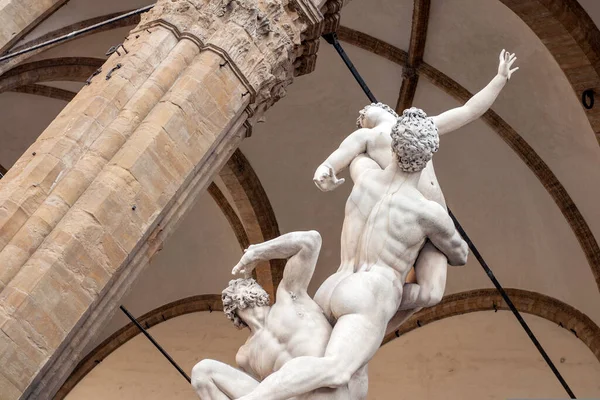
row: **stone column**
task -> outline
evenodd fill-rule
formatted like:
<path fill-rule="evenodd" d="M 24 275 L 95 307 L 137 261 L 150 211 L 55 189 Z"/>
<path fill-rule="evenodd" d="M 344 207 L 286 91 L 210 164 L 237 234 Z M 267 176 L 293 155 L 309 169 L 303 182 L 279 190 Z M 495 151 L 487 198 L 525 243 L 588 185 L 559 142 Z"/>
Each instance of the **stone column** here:
<path fill-rule="evenodd" d="M 0 392 L 3 400 L 22 398 L 50 399 L 78 362 L 83 349 L 112 313 L 123 295 L 181 218 L 223 165 L 265 110 L 282 96 L 295 75 L 312 71 L 324 18 L 310 0 L 160 0 L 124 42 L 127 52 L 114 53 L 93 79 L 57 117 L 0 182 L 0 366 Z"/>

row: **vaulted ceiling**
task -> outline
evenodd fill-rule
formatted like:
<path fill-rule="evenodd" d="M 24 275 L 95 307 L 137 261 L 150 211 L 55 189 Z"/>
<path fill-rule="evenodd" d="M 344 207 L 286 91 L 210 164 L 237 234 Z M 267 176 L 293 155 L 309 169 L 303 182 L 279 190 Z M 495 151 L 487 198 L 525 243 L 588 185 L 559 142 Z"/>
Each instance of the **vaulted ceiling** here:
<path fill-rule="evenodd" d="M 344 48 L 378 99 L 401 110 L 414 104 L 433 115 L 463 103 L 491 80 L 497 70 L 498 53 L 504 48 L 517 54 L 519 68 L 487 115 L 459 131 L 443 137 L 434 164 L 448 203 L 505 287 L 542 297 L 519 303 L 523 311 L 535 313 L 526 307 L 549 297 L 557 309 L 571 310 L 553 323 L 579 323 L 594 332 L 600 322 L 600 210 L 597 205 L 600 177 L 600 107 L 585 110 L 581 103 L 581 93 L 588 88 L 600 92 L 600 2 L 588 0 L 353 0 L 343 8 L 339 37 Z M 344 203 L 351 187 L 349 182 L 333 193 L 320 193 L 311 181 L 315 168 L 353 129 L 358 110 L 369 101 L 332 48 L 322 40 L 315 72 L 297 79 L 283 99 L 273 107 L 236 154 L 150 265 L 123 301 L 135 315 L 141 315 L 166 304 L 193 296 L 219 293 L 226 284 L 244 246 L 291 230 L 317 229 L 325 242 L 311 287 L 312 292 L 337 268 Z M 79 90 L 99 65 L 110 47 L 121 42 L 137 20 L 135 16 L 81 37 L 0 64 L 0 141 L 0 165 L 8 169 Z M 17 39 L 0 38 L 13 51 L 149 4 L 149 0 L 73 0 L 54 3 Z M 490 281 L 473 257 L 466 266 L 449 271 L 446 294 L 453 295 L 492 288 Z M 275 286 L 280 276 L 281 262 L 262 266 L 263 281 Z M 127 323 L 124 317 L 117 313 L 91 349 Z M 600 345 L 593 336 L 585 343 L 597 354 Z"/>

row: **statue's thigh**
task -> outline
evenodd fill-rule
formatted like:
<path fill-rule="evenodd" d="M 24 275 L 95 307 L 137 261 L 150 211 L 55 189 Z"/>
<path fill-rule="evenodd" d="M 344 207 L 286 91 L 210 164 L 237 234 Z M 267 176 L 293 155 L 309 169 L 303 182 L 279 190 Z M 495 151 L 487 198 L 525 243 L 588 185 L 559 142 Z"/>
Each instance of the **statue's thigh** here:
<path fill-rule="evenodd" d="M 426 247 L 421 252 L 425 254 L 420 254 L 418 258 L 424 257 L 423 261 L 417 263 L 415 270 L 416 274 L 416 280 L 419 285 L 433 291 L 441 291 L 442 294 L 446 286 L 447 272 L 447 261 L 446 257 L 433 247 L 433 249 Z"/>
<path fill-rule="evenodd" d="M 241 397 L 250 393 L 258 386 L 259 382 L 249 375 L 244 372 L 229 365 L 218 361 L 209 360 L 210 362 L 208 374 L 210 378 L 224 394 L 233 399 Z"/>

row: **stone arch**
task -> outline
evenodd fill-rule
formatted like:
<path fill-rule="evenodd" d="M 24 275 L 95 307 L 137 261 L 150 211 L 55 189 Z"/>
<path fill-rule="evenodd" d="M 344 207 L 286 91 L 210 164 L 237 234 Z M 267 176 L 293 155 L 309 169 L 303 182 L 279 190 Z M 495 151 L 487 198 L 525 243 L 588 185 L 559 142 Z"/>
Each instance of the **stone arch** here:
<path fill-rule="evenodd" d="M 552 297 L 534 292 L 513 288 L 506 291 L 519 312 L 535 315 L 555 323 L 561 327 L 570 331 L 588 347 L 600 362 L 600 328 L 588 316 L 571 306 Z M 413 316 L 395 332 L 388 335 L 384 338 L 383 344 L 387 343 L 394 339 L 419 327 L 436 321 L 454 316 L 472 312 L 496 310 L 510 310 L 496 289 L 478 289 L 445 296 L 443 300 L 438 305 L 423 310 Z"/>
<path fill-rule="evenodd" d="M 67 102 L 71 101 L 75 97 L 76 93 L 66 90 L 54 87 L 38 84 L 26 84 L 28 85 L 19 86 L 11 90 L 11 92 L 21 93 L 34 95 L 46 97 Z"/>
<path fill-rule="evenodd" d="M 238 149 L 220 172 L 220 176 L 231 195 L 238 210 L 250 244 L 257 243 L 272 239 L 280 235 L 278 224 L 272 206 L 259 178 L 243 153 Z M 285 260 L 272 260 L 259 264 L 256 270 L 257 279 L 272 298 L 281 279 Z"/>
<path fill-rule="evenodd" d="M 600 31 L 580 4 L 575 0 L 499 0 L 528 25 L 544 44 L 560 66 L 579 97 L 586 88 L 600 90 Z M 113 13 L 79 22 L 56 30 L 16 48 L 21 49 L 103 21 L 125 13 Z M 41 9 L 45 6 L 35 3 L 40 10 L 36 10 L 39 16 L 27 26 L 23 26 L 15 37 L 3 41 L 7 42 L 0 50 L 5 51 L 8 45 L 15 42 L 15 38 L 20 38 L 50 14 L 64 4 L 66 0 L 55 0 L 48 8 Z M 139 14 L 103 27 L 98 31 L 103 31 L 138 24 Z M 600 135 L 600 110 L 585 110 L 595 133 Z M 8 12 L 0 14 L 0 18 L 8 20 L 14 19 L 14 7 Z M 0 66 L 0 74 L 17 63 L 11 62 Z M 35 52 L 18 57 L 18 63 L 39 52 Z M 344 5 L 350 1 L 344 1 Z"/>
<path fill-rule="evenodd" d="M 537 293 L 519 289 L 506 289 L 519 312 L 535 315 L 555 323 L 576 335 L 592 352 L 600 361 L 600 328 L 588 317 L 573 307 L 554 298 Z M 448 295 L 436 306 L 422 310 L 410 319 L 397 331 L 385 337 L 382 346 L 400 336 L 427 324 L 458 315 L 474 312 L 496 310 L 509 310 L 496 289 L 480 289 Z M 122 345 L 141 332 L 131 323 L 116 332 L 91 351 L 78 365 L 56 395 L 55 400 L 61 400 L 99 363 Z M 221 295 L 212 294 L 191 297 L 173 302 L 146 313 L 137 320 L 147 329 L 178 316 L 196 312 L 209 311 L 222 311 Z"/>
<path fill-rule="evenodd" d="M 499 0 L 519 17 L 539 38 L 559 65 L 579 98 L 585 89 L 594 89 L 597 94 L 600 90 L 600 31 L 577 0 Z M 597 107 L 590 110 L 585 110 L 591 126 L 600 141 L 600 109 Z"/>
<path fill-rule="evenodd" d="M 52 31 L 37 38 L 16 46 L 11 50 L 14 52 L 37 45 L 44 42 L 66 35 L 74 31 L 89 27 L 94 25 L 130 12 L 135 10 L 128 10 L 128 11 L 113 13 L 81 21 Z M 68 39 L 47 46 L 15 57 L 0 63 L 0 75 L 1 75 L 15 66 L 22 63 L 28 59 L 47 50 L 75 39 L 76 38 L 68 38 Z M 137 14 L 105 25 L 94 30 L 76 37 L 81 38 L 93 34 L 108 31 L 119 28 L 138 25 L 141 16 Z"/>
<path fill-rule="evenodd" d="M 32 85 L 41 82 L 64 80 L 79 82 L 85 82 L 98 68 L 104 64 L 105 60 L 97 58 L 79 57 L 66 57 L 42 60 L 20 65 L 0 76 L 0 93 L 6 91 L 13 90 L 23 86 Z"/>
<path fill-rule="evenodd" d="M 47 1 L 29 0 L 25 1 L 19 0 L 12 0 L 4 3 L 0 15 L 0 25 L 6 28 L 0 35 L 0 54 L 6 52 L 12 45 L 29 32 L 62 6 L 68 2 L 68 0 L 55 0 Z"/>
<path fill-rule="evenodd" d="M 117 331 L 105 340 L 87 355 L 78 365 L 56 394 L 53 400 L 62 400 L 75 386 L 82 379 L 99 363 L 122 345 L 140 333 L 139 329 L 132 323 L 130 323 Z M 190 297 L 170 303 L 147 313 L 137 319 L 139 323 L 147 329 L 158 324 L 178 316 L 196 312 L 211 311 L 222 311 L 222 307 L 221 296 L 217 294 L 210 294 Z"/>

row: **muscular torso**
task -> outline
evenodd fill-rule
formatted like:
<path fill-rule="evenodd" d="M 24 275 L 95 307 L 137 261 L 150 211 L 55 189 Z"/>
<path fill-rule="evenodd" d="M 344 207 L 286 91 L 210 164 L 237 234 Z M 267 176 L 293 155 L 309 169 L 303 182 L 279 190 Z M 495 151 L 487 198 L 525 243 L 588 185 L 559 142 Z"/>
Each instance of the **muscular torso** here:
<path fill-rule="evenodd" d="M 404 185 L 403 179 L 392 179 L 381 170 L 365 171 L 355 183 L 346 205 L 346 215 L 342 235 L 342 247 L 346 249 L 347 258 L 343 262 L 342 269 L 355 272 L 369 270 L 375 266 L 379 268 L 389 268 L 397 272 L 401 282 L 405 281 L 406 275 L 412 266 L 427 236 L 421 228 L 422 211 L 426 200 L 416 188 Z"/>
<path fill-rule="evenodd" d="M 278 295 L 276 303 L 272 306 L 263 329 L 253 334 L 239 351 L 236 360 L 243 369 L 253 373 L 255 377 L 261 380 L 278 369 L 290 359 L 300 356 L 315 356 L 319 357 L 323 355 L 332 329 L 319 306 L 305 293 L 299 294 L 285 293 Z"/>

